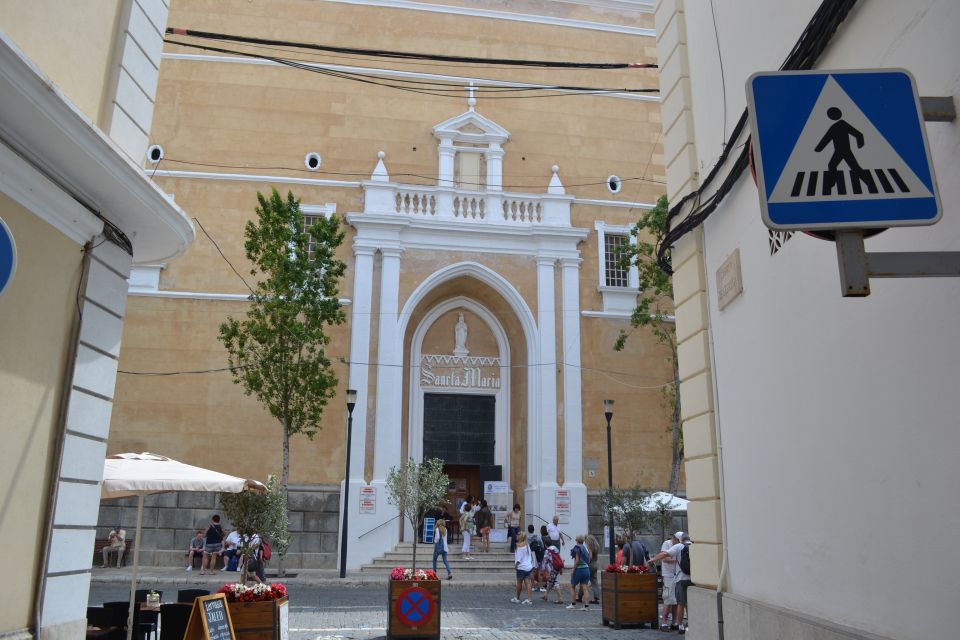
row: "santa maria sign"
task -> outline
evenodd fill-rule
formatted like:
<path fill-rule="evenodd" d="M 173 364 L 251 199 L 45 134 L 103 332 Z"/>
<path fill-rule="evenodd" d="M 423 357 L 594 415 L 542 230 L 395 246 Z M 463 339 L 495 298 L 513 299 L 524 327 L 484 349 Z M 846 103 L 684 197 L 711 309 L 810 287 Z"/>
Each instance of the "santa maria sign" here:
<path fill-rule="evenodd" d="M 805 230 L 930 225 L 940 220 L 941 207 L 915 83 L 911 74 L 903 69 L 827 71 L 767 72 L 752 74 L 747 83 L 747 97 L 752 129 L 752 144 L 763 218 L 768 227 L 779 230 Z"/>

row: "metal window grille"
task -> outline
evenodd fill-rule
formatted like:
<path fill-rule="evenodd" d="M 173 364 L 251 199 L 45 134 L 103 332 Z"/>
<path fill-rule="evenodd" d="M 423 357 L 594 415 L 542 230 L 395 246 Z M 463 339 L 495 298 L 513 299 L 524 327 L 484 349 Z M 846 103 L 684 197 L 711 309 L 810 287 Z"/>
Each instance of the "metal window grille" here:
<path fill-rule="evenodd" d="M 621 260 L 624 254 L 624 250 L 628 242 L 628 236 L 606 233 L 604 236 L 604 250 L 605 282 L 606 286 L 613 287 L 628 287 L 628 270 L 621 264 Z"/>

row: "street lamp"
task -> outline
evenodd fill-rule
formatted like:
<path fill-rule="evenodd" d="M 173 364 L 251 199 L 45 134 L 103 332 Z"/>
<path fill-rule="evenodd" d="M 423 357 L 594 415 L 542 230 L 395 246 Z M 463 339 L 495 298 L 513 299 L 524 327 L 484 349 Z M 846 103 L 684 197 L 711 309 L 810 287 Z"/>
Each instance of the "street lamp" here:
<path fill-rule="evenodd" d="M 346 401 L 348 412 L 348 424 L 346 450 L 346 464 L 344 486 L 344 495 L 342 509 L 343 515 L 341 529 L 340 559 L 339 578 L 345 578 L 346 568 L 348 529 L 350 475 L 351 442 L 352 434 L 352 415 L 357 399 L 357 391 L 349 388 L 346 392 Z"/>
<path fill-rule="evenodd" d="M 610 499 L 612 498 L 613 484 L 612 459 L 611 422 L 613 414 L 613 409 L 614 401 L 606 398 L 603 402 L 604 408 L 604 414 L 606 419 L 607 439 L 608 485 Z M 612 504 L 608 514 L 609 548 L 609 556 L 610 564 L 615 564 L 616 560 L 616 549 L 614 523 Z"/>

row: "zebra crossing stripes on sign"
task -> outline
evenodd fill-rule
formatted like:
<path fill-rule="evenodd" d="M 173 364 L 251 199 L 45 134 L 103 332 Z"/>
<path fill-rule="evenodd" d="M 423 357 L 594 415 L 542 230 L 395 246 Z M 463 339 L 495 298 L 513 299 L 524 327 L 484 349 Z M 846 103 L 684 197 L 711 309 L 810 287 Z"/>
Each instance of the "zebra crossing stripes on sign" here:
<path fill-rule="evenodd" d="M 781 72 L 753 74 L 746 85 L 753 135 L 754 158 L 764 223 L 777 230 L 886 227 L 932 224 L 939 220 L 941 209 L 913 77 L 904 70 L 863 70 L 855 71 Z"/>

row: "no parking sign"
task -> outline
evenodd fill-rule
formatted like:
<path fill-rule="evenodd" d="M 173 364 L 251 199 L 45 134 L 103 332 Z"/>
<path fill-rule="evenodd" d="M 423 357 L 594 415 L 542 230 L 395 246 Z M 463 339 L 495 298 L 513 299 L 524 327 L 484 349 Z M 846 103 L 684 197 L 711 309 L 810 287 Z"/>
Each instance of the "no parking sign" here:
<path fill-rule="evenodd" d="M 0 296 L 4 293 L 12 279 L 16 270 L 17 260 L 17 256 L 16 247 L 12 233 L 4 221 L 0 218 Z"/>

